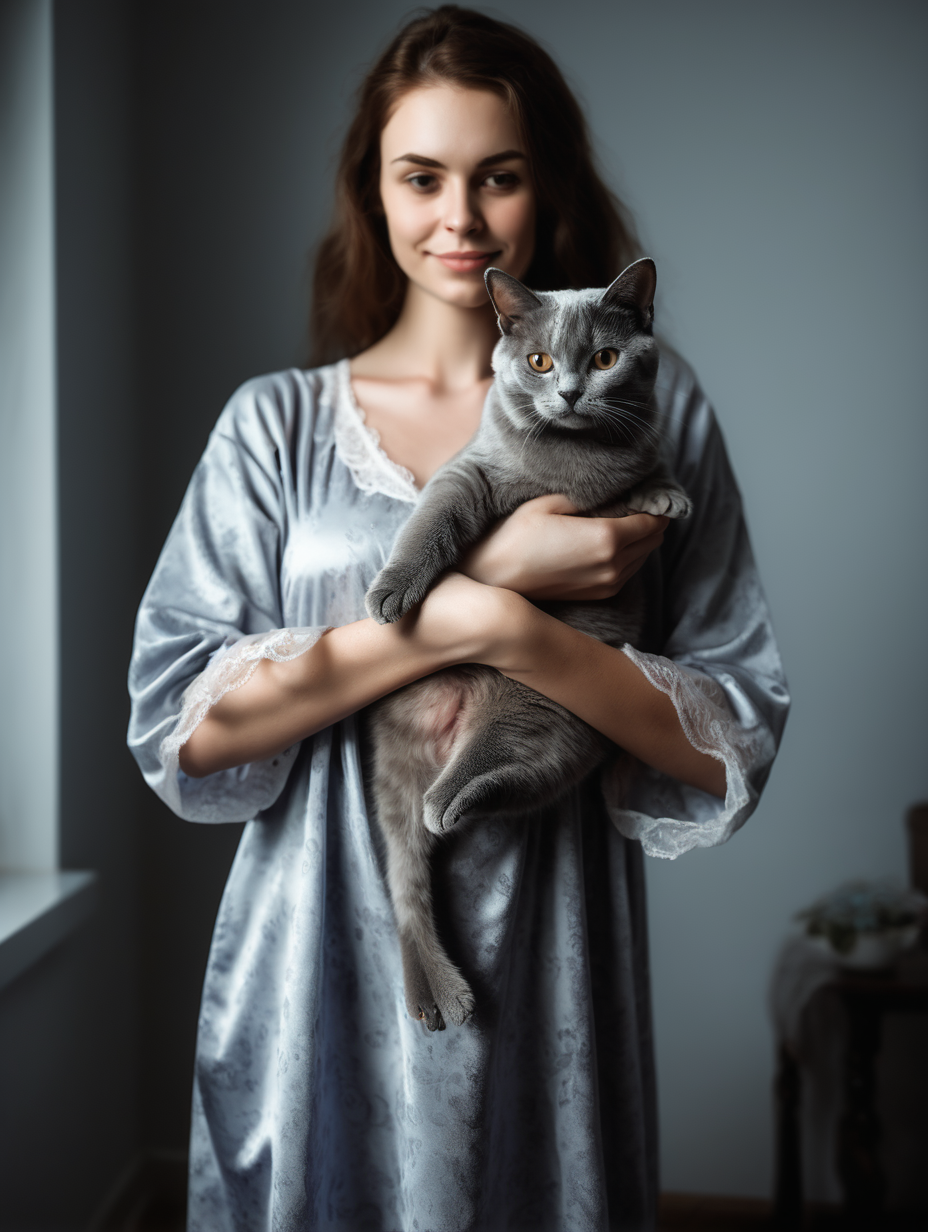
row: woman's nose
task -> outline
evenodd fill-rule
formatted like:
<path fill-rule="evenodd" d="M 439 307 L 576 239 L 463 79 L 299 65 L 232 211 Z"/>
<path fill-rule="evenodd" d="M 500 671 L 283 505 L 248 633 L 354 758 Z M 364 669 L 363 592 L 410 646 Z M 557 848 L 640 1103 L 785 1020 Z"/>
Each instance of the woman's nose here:
<path fill-rule="evenodd" d="M 469 186 L 465 184 L 450 184 L 448 188 L 444 222 L 446 229 L 457 234 L 468 234 L 478 230 L 481 223 L 480 217 Z"/>

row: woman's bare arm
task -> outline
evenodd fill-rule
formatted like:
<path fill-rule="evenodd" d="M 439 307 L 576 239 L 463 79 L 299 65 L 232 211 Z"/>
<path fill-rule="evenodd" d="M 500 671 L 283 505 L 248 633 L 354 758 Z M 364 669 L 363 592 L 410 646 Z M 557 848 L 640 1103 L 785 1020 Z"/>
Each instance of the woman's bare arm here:
<path fill-rule="evenodd" d="M 526 503 L 491 533 L 462 563 L 470 577 L 454 573 L 441 580 L 418 609 L 393 626 L 363 620 L 329 632 L 306 654 L 286 662 L 263 661 L 247 684 L 227 694 L 208 714 L 180 752 L 180 768 L 195 777 L 268 757 L 412 681 L 459 662 L 479 662 L 492 666 L 560 703 L 648 765 L 721 797 L 725 791 L 725 771 L 719 761 L 694 749 L 685 736 L 671 700 L 654 687 L 625 655 L 542 613 L 515 589 L 536 598 L 604 598 L 616 593 L 662 539 L 667 520 L 642 514 L 622 519 L 586 519 L 570 516 L 573 507 L 564 497 L 553 496 Z"/>
<path fill-rule="evenodd" d="M 689 784 L 725 797 L 725 769 L 719 761 L 692 748 L 681 727 L 673 703 L 650 683 L 627 656 L 529 607 L 523 611 L 524 635 L 497 644 L 509 655 L 493 663 L 498 669 L 555 700 L 646 763 Z M 460 567 L 472 578 L 490 585 L 508 587 L 531 599 L 604 599 L 616 594 L 661 542 L 669 519 L 646 514 L 617 518 L 577 518 L 575 507 L 561 494 L 530 500 L 502 522 L 469 553 Z"/>
<path fill-rule="evenodd" d="M 725 773 L 719 762 L 693 748 L 682 731 L 672 701 L 652 686 L 627 656 L 553 619 L 513 592 L 482 585 L 452 573 L 436 586 L 418 610 L 394 625 L 378 625 L 368 619 L 328 632 L 309 652 L 289 662 L 263 661 L 247 684 L 229 693 L 212 709 L 180 752 L 181 769 L 195 777 L 271 756 L 405 684 L 456 662 L 483 662 L 561 703 L 642 761 L 689 784 L 724 797 Z"/>
<path fill-rule="evenodd" d="M 686 737 L 671 699 L 656 689 L 625 654 L 578 631 L 527 603 L 521 613 L 521 632 L 499 643 L 493 665 L 500 671 L 556 701 L 646 764 L 684 782 L 724 799 L 726 787 L 725 767 L 716 759 L 695 749 Z"/>
<path fill-rule="evenodd" d="M 498 654 L 496 642 L 518 627 L 518 612 L 526 602 L 512 592 L 482 585 L 456 573 L 443 578 L 418 609 L 393 625 L 379 625 L 368 618 L 327 632 L 313 647 L 295 659 L 282 662 L 263 660 L 245 685 L 226 694 L 209 712 L 180 751 L 180 766 L 189 776 L 200 777 L 237 765 L 267 758 L 410 682 L 454 663 L 483 661 Z"/>

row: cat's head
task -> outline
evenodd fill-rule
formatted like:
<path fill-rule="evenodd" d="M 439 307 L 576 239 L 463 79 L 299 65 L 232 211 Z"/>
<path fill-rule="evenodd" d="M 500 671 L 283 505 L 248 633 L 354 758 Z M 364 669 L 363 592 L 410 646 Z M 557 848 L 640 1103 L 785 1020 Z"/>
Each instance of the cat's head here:
<path fill-rule="evenodd" d="M 498 317 L 502 335 L 493 353 L 493 367 L 505 415 L 522 431 L 537 430 L 542 422 L 560 430 L 593 432 L 618 443 L 652 435 L 652 394 L 660 357 L 652 331 L 656 269 L 653 261 L 645 257 L 633 263 L 606 289 L 534 293 L 512 276 L 494 267 L 486 271 L 486 285 Z"/>

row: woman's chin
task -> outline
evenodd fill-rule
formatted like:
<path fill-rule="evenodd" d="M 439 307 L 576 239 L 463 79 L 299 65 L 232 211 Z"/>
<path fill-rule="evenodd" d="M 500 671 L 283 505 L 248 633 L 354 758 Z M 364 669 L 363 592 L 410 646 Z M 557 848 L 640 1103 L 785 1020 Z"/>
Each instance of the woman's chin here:
<path fill-rule="evenodd" d="M 476 309 L 490 306 L 490 302 L 481 271 L 446 279 L 423 281 L 414 283 L 421 292 L 450 306 L 463 309 Z"/>

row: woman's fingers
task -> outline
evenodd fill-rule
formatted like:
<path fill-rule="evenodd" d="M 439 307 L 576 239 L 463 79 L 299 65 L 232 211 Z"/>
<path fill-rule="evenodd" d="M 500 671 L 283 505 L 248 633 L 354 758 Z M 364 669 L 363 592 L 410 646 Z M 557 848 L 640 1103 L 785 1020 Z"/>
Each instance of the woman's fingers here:
<path fill-rule="evenodd" d="M 648 554 L 660 545 L 669 518 L 643 513 L 633 514 L 623 518 L 591 518 L 576 516 L 577 508 L 564 494 L 551 494 L 528 501 L 505 519 L 464 557 L 458 567 L 471 578 L 488 585 L 510 589 L 531 599 L 600 599 L 612 596 L 639 567 Z"/>
<path fill-rule="evenodd" d="M 614 526 L 618 542 L 623 546 L 629 546 L 656 537 L 659 544 L 670 521 L 667 517 L 638 512 L 622 518 L 602 519 Z"/>
<path fill-rule="evenodd" d="M 552 514 L 567 515 L 573 515 L 578 513 L 578 508 L 563 494 L 550 494 L 528 500 L 516 511 L 523 516 L 535 514 L 542 515 Z"/>
<path fill-rule="evenodd" d="M 596 590 L 573 596 L 577 598 L 608 598 L 619 592 L 631 577 L 640 569 L 651 552 L 661 545 L 669 519 L 649 514 L 638 514 L 619 519 L 603 519 L 612 537 L 614 546 L 611 558 L 603 570 L 601 585 Z"/>

